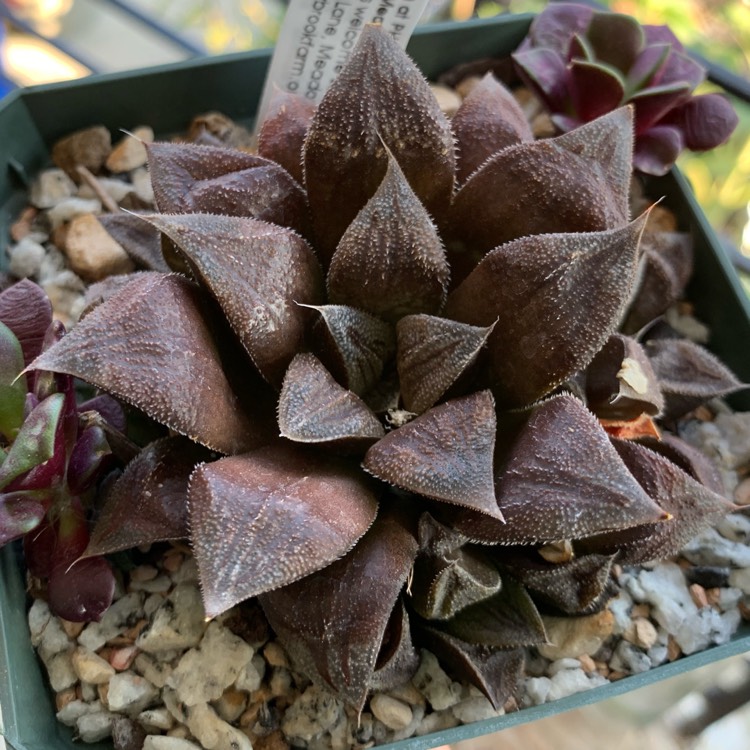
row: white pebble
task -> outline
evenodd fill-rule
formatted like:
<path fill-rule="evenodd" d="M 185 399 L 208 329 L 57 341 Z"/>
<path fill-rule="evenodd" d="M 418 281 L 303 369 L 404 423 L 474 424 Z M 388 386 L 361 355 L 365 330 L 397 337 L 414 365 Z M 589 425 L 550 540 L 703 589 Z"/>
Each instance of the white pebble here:
<path fill-rule="evenodd" d="M 547 697 L 547 701 L 551 701 L 593 688 L 594 687 L 606 683 L 606 679 L 597 674 L 587 676 L 582 669 L 564 670 L 556 674 L 551 681 L 552 683 Z"/>
<path fill-rule="evenodd" d="M 370 700 L 370 708 L 375 717 L 391 729 L 396 730 L 401 730 L 408 726 L 411 722 L 413 717 L 412 709 L 408 704 L 384 694 L 379 693 L 372 696 Z"/>
<path fill-rule="evenodd" d="M 100 741 L 111 735 L 113 722 L 115 718 L 113 714 L 107 711 L 101 711 L 101 712 L 85 714 L 79 718 L 76 724 L 78 734 L 80 739 L 84 742 L 91 743 Z"/>
<path fill-rule="evenodd" d="M 61 169 L 54 168 L 42 171 L 34 181 L 30 189 L 29 200 L 36 207 L 42 209 L 51 208 L 62 200 L 71 197 L 75 192 L 76 186 L 72 179 Z"/>
<path fill-rule="evenodd" d="M 110 679 L 107 700 L 111 711 L 132 714 L 138 714 L 158 699 L 159 693 L 155 686 L 143 677 L 127 670 L 117 674 Z"/>
<path fill-rule="evenodd" d="M 151 622 L 139 636 L 135 644 L 139 649 L 151 653 L 176 649 L 181 650 L 197 646 L 206 628 L 204 611 L 199 589 L 191 584 L 179 584 L 170 594 L 154 614 Z"/>
<path fill-rule="evenodd" d="M 458 720 L 449 709 L 435 712 L 426 715 L 417 729 L 416 735 L 421 736 L 452 728 L 458 725 Z"/>
<path fill-rule="evenodd" d="M 75 726 L 79 718 L 90 713 L 97 713 L 102 711 L 102 704 L 98 701 L 90 703 L 80 700 L 73 700 L 65 705 L 56 715 L 57 720 L 63 724 L 70 727 Z"/>
<path fill-rule="evenodd" d="M 265 673 L 265 665 L 266 663 L 261 654 L 255 654 L 250 662 L 249 661 L 240 672 L 235 682 L 235 687 L 240 690 L 251 693 L 259 689 Z"/>
<path fill-rule="evenodd" d="M 548 671 L 548 675 L 552 677 L 562 670 L 573 669 L 578 669 L 581 665 L 579 659 L 569 657 L 565 657 L 552 662 L 549 666 Z"/>
<path fill-rule="evenodd" d="M 99 200 L 95 199 L 83 199 L 75 197 L 70 197 L 59 202 L 54 207 L 49 210 L 47 215 L 53 230 L 79 216 L 87 214 L 97 214 L 101 212 L 101 204 Z"/>
<path fill-rule="evenodd" d="M 186 722 L 187 726 L 190 731 L 206 750 L 252 750 L 252 743 L 246 735 L 220 718 L 208 704 L 197 704 L 189 709 Z"/>
<path fill-rule="evenodd" d="M 296 738 L 308 741 L 317 735 L 328 730 L 336 724 L 343 709 L 342 703 L 328 691 L 316 685 L 311 685 L 288 707 L 282 719 L 281 729 L 288 738 Z"/>
<path fill-rule="evenodd" d="M 39 273 L 43 261 L 46 255 L 46 250 L 42 245 L 28 237 L 24 237 L 14 246 L 9 249 L 9 271 L 14 275 L 20 278 L 36 277 Z"/>
<path fill-rule="evenodd" d="M 142 750 L 201 750 L 200 746 L 186 739 L 160 735 L 147 735 L 144 742 Z"/>
<path fill-rule="evenodd" d="M 527 696 L 533 705 L 539 705 L 545 703 L 549 694 L 552 684 L 550 678 L 546 677 L 532 677 L 525 680 L 525 691 Z"/>
<path fill-rule="evenodd" d="M 484 696 L 475 696 L 462 701 L 451 708 L 454 715 L 461 723 L 466 724 L 493 718 L 504 714 L 504 708 L 495 709 L 489 700 Z"/>
<path fill-rule="evenodd" d="M 95 653 L 84 647 L 77 647 L 72 654 L 72 661 L 73 667 L 80 680 L 84 682 L 96 685 L 106 683 L 115 673 L 114 668 L 104 659 Z"/>
<path fill-rule="evenodd" d="M 420 665 L 412 680 L 413 684 L 424 696 L 428 700 L 434 711 L 440 711 L 451 707 L 461 700 L 460 686 L 455 686 L 450 678 L 441 668 L 436 657 L 430 652 L 422 649 Z"/>
<path fill-rule="evenodd" d="M 63 651 L 52 656 L 46 663 L 50 685 L 53 691 L 58 692 L 74 685 L 78 682 L 78 678 L 73 667 L 70 651 Z"/>
<path fill-rule="evenodd" d="M 153 730 L 160 731 L 167 731 L 174 726 L 175 720 L 167 708 L 155 708 L 146 710 L 140 713 L 137 718 L 147 731 Z"/>
<path fill-rule="evenodd" d="M 34 647 L 38 646 L 50 621 L 52 616 L 48 604 L 44 601 L 40 599 L 35 599 L 30 608 L 28 614 L 28 620 L 31 642 Z"/>

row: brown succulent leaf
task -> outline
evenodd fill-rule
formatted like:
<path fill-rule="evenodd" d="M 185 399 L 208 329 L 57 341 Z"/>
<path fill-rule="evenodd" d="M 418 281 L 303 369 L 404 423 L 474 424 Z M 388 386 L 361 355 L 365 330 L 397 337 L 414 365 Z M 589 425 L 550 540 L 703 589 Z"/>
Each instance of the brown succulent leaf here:
<path fill-rule="evenodd" d="M 536 141 L 508 147 L 493 155 L 472 175 L 456 194 L 449 215 L 449 236 L 462 242 L 470 251 L 484 253 L 501 244 L 529 235 L 569 232 L 597 232 L 624 226 L 628 220 L 628 197 L 632 151 L 632 122 L 629 108 L 622 108 L 558 138 Z"/>
<path fill-rule="evenodd" d="M 501 510 L 506 520 L 502 542 L 507 544 L 550 543 L 563 539 L 577 539 L 603 532 L 661 520 L 666 516 L 635 480 L 613 448 L 607 435 L 593 416 L 577 399 L 565 394 L 548 399 L 535 409 L 514 447 L 498 483 L 498 497 Z"/>
<path fill-rule="evenodd" d="M 491 597 L 469 606 L 463 609 L 451 619 L 441 623 L 444 630 L 455 637 L 473 644 L 509 648 L 538 645 L 548 642 L 542 620 L 531 598 L 524 588 L 510 576 L 504 576 L 501 590 Z"/>
<path fill-rule="evenodd" d="M 196 465 L 209 457 L 209 452 L 182 436 L 173 436 L 154 441 L 144 448 L 128 465 L 108 493 L 83 557 L 102 555 L 160 541 L 186 538 L 188 534 L 187 491 L 189 478 Z"/>
<path fill-rule="evenodd" d="M 309 312 L 298 303 L 315 304 L 320 303 L 323 293 L 320 267 L 312 250 L 302 238 L 290 230 L 250 218 L 200 214 L 164 215 L 154 214 L 145 218 L 176 243 L 192 265 L 196 274 L 218 302 L 232 327 L 263 377 L 273 385 L 279 386 L 289 364 L 301 345 Z"/>
<path fill-rule="evenodd" d="M 399 597 L 417 551 L 417 542 L 401 518 L 391 511 L 381 514 L 355 548 L 342 559 L 306 578 L 262 595 L 260 600 L 270 624 L 295 662 L 307 673 L 317 674 L 347 704 L 359 712 L 364 704 L 394 607 L 402 608 Z"/>
<path fill-rule="evenodd" d="M 485 327 L 478 327 L 430 315 L 419 314 L 406 316 L 399 321 L 396 327 L 397 341 L 397 363 L 402 396 L 406 410 L 420 414 L 435 404 L 466 369 L 473 364 L 493 329 L 495 324 Z"/>
<path fill-rule="evenodd" d="M 429 512 L 424 512 L 419 516 L 417 536 L 421 553 L 432 557 L 449 557 L 456 554 L 469 540 L 464 536 L 453 529 L 439 522 Z"/>
<path fill-rule="evenodd" d="M 136 271 L 128 274 L 120 274 L 109 276 L 102 280 L 89 285 L 84 294 L 84 300 L 85 306 L 79 317 L 79 321 L 87 315 L 96 307 L 125 288 L 135 277 L 147 274 L 160 275 L 161 271 Z"/>
<path fill-rule="evenodd" d="M 413 677 L 419 666 L 419 657 L 412 641 L 409 617 L 402 597 L 395 605 L 383 636 L 374 671 L 369 682 L 370 690 L 384 692 L 402 685 Z"/>
<path fill-rule="evenodd" d="M 304 182 L 302 156 L 304 143 L 315 109 L 315 104 L 304 97 L 274 87 L 274 91 L 258 134 L 258 155 L 280 164 L 301 186 Z"/>
<path fill-rule="evenodd" d="M 366 25 L 347 63 L 318 105 L 305 143 L 304 158 L 305 177 L 318 249 L 326 266 L 347 228 L 380 186 L 387 167 L 386 149 L 390 150 L 420 201 L 432 216 L 441 216 L 447 208 L 453 192 L 455 160 L 451 128 L 420 71 L 388 34 L 373 25 Z"/>
<path fill-rule="evenodd" d="M 146 145 L 153 188 L 157 206 L 161 213 L 210 213 L 253 218 L 297 230 L 303 234 L 309 234 L 307 205 L 304 191 L 285 169 L 274 162 L 256 155 L 230 148 L 180 143 L 155 142 Z"/>
<path fill-rule="evenodd" d="M 391 358 L 396 348 L 395 333 L 391 325 L 372 315 L 356 308 L 343 305 L 312 306 L 320 315 L 320 321 L 316 322 L 313 332 L 317 339 L 316 351 L 328 368 L 340 383 L 359 396 L 363 395 L 379 382 L 386 362 Z"/>
<path fill-rule="evenodd" d="M 476 548 L 464 547 L 443 556 L 420 555 L 414 563 L 414 579 L 411 587 L 412 595 L 412 605 L 419 615 L 429 620 L 448 620 L 467 607 L 490 597 L 499 591 L 503 585 L 497 568 L 484 552 Z"/>
<path fill-rule="evenodd" d="M 395 159 L 389 155 L 387 171 L 380 186 L 345 231 L 332 257 L 327 279 L 329 298 L 332 303 L 357 307 L 392 323 L 409 314 L 439 312 L 444 303 L 450 275 L 450 271 L 443 246 L 429 215 L 410 186 Z"/>
<path fill-rule="evenodd" d="M 613 583 L 610 570 L 617 555 L 586 555 L 575 557 L 569 562 L 558 564 L 548 562 L 536 553 L 524 550 L 514 552 L 509 555 L 501 552 L 497 560 L 501 570 L 513 575 L 527 589 L 534 599 L 566 614 L 575 615 L 591 614 L 599 610 L 613 594 Z"/>
<path fill-rule="evenodd" d="M 463 101 L 451 122 L 455 136 L 458 156 L 457 173 L 457 181 L 461 184 L 492 155 L 503 148 L 520 143 L 534 140 L 532 130 L 522 109 L 511 92 L 490 73 L 487 73 Z"/>
<path fill-rule="evenodd" d="M 197 562 L 207 617 L 214 617 L 242 600 L 289 584 L 322 569 L 347 553 L 370 527 L 377 513 L 378 501 L 373 486 L 355 465 L 280 442 L 252 452 L 201 465 L 191 476 L 189 491 L 189 520 L 194 554 Z"/>
<path fill-rule="evenodd" d="M 692 274 L 693 262 L 692 238 L 688 234 L 675 232 L 653 232 L 645 231 L 642 239 L 643 265 L 640 282 L 631 302 L 622 328 L 627 333 L 634 334 L 661 315 L 673 304 L 682 297 L 687 283 Z"/>
<path fill-rule="evenodd" d="M 170 270 L 163 256 L 161 246 L 161 235 L 156 228 L 140 219 L 138 215 L 127 212 L 101 214 L 96 217 L 107 231 L 123 248 L 136 263 L 147 270 L 166 272 Z"/>
<path fill-rule="evenodd" d="M 712 354 L 699 345 L 684 339 L 661 339 L 648 341 L 645 347 L 665 399 L 665 407 L 663 417 L 674 419 L 682 416 L 712 398 L 725 396 L 747 387 L 740 382 L 729 369 Z"/>
<path fill-rule="evenodd" d="M 500 709 L 515 692 L 522 675 L 525 662 L 525 650 L 520 648 L 514 649 L 502 649 L 479 645 L 471 644 L 433 627 L 423 625 L 420 629 L 421 640 L 428 649 L 440 654 L 442 664 L 456 679 L 470 683 L 479 689 L 487 698 L 496 710 Z"/>
<path fill-rule="evenodd" d="M 655 416 L 663 409 L 664 402 L 656 377 L 647 354 L 637 341 L 621 334 L 613 334 L 592 361 L 586 371 L 586 394 L 588 407 L 600 418 L 610 420 L 627 420 L 636 419 L 643 414 Z"/>
<path fill-rule="evenodd" d="M 434 408 L 398 429 L 392 431 L 367 451 L 362 466 L 375 476 L 400 488 L 438 500 L 472 508 L 502 521 L 495 496 L 493 474 L 493 458 L 496 422 L 493 397 L 487 390 L 455 399 Z"/>
<path fill-rule="evenodd" d="M 580 546 L 581 551 L 608 555 L 619 551 L 618 562 L 622 564 L 636 564 L 655 559 L 662 559 L 677 554 L 682 547 L 697 534 L 737 508 L 723 497 L 700 484 L 666 458 L 641 445 L 629 441 L 613 440 L 614 446 L 632 474 L 645 490 L 671 517 L 667 520 L 603 534 L 583 540 Z"/>
<path fill-rule="evenodd" d="M 270 437 L 265 424 L 253 422 L 243 409 L 224 372 L 211 330 L 202 312 L 200 291 L 194 284 L 177 275 L 146 273 L 135 276 L 130 284 L 91 312 L 66 335 L 33 362 L 34 369 L 62 372 L 78 377 L 137 407 L 156 420 L 193 440 L 223 453 L 237 453 L 267 443 Z"/>
<path fill-rule="evenodd" d="M 487 342 L 497 384 L 496 396 L 503 405 L 518 406 L 532 403 L 558 386 L 575 372 L 587 366 L 617 327 L 635 280 L 639 242 L 647 213 L 624 228 L 583 234 L 549 234 L 522 238 L 493 250 L 449 297 L 445 316 L 476 326 L 488 326 L 497 322 Z"/>
<path fill-rule="evenodd" d="M 347 452 L 353 452 L 364 449 L 385 435 L 383 425 L 358 396 L 338 384 L 314 354 L 304 353 L 295 356 L 288 369 L 282 387 L 278 405 L 278 422 L 281 436 L 296 442 L 323 444 L 339 447 Z"/>

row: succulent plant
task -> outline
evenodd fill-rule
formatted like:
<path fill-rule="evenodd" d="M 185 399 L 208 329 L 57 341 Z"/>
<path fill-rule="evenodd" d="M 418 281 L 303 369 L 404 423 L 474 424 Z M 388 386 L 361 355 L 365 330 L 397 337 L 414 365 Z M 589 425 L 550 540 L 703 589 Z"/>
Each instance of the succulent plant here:
<path fill-rule="evenodd" d="M 634 167 L 646 174 L 659 175 L 666 173 L 684 148 L 701 151 L 716 147 L 727 140 L 738 123 L 737 116 L 727 99 L 716 93 L 693 95 L 693 90 L 705 79 L 705 69 L 687 55 L 683 46 L 667 26 L 640 25 L 633 17 L 573 3 L 556 3 L 548 5 L 533 21 L 528 36 L 513 58 L 520 75 L 539 97 L 550 112 L 554 125 L 563 133 L 627 103 L 635 106 L 635 135 Z"/>
<path fill-rule="evenodd" d="M 497 707 L 511 694 L 523 662 L 523 647 L 546 642 L 540 610 L 571 614 L 595 612 L 612 593 L 611 567 L 618 554 L 632 562 L 672 554 L 694 533 L 734 507 L 705 484 L 713 475 L 676 437 L 664 452 L 654 423 L 670 395 L 686 394 L 684 372 L 710 360 L 711 375 L 686 388 L 707 398 L 739 387 L 733 375 L 696 347 L 687 351 L 677 339 L 659 338 L 653 360 L 646 345 L 616 331 L 624 316 L 656 309 L 639 269 L 646 214 L 630 222 L 628 202 L 632 151 L 632 108 L 621 108 L 556 139 L 534 142 L 512 97 L 490 76 L 466 100 L 450 126 L 417 68 L 384 32 L 366 27 L 348 63 L 314 112 L 285 94 L 261 129 L 259 155 L 205 145 L 155 143 L 147 147 L 158 213 L 138 218 L 163 234 L 165 257 L 175 271 L 137 273 L 31 365 L 77 376 L 132 404 L 170 429 L 132 460 L 109 494 L 85 555 L 95 556 L 150 542 L 188 537 L 197 561 L 205 610 L 210 618 L 255 595 L 298 668 L 361 711 L 369 691 L 407 679 L 416 667 L 418 645 L 434 650 L 447 668 L 477 685 Z M 650 232 L 649 251 L 668 270 L 676 253 L 658 252 L 663 232 Z M 611 437 L 603 425 L 621 435 L 649 438 L 655 447 Z"/>
<path fill-rule="evenodd" d="M 109 564 L 101 555 L 78 561 L 90 538 L 84 505 L 108 467 L 111 453 L 105 432 L 107 421 L 124 430 L 123 413 L 118 403 L 105 394 L 78 404 L 71 376 L 35 370 L 26 374 L 23 368 L 66 333 L 61 323 L 53 321 L 50 302 L 41 288 L 29 281 L 21 281 L 0 293 L 0 546 L 23 536 L 27 567 L 32 575 L 48 579 L 47 594 L 52 611 L 70 621 L 98 620 L 112 601 L 115 581 Z"/>

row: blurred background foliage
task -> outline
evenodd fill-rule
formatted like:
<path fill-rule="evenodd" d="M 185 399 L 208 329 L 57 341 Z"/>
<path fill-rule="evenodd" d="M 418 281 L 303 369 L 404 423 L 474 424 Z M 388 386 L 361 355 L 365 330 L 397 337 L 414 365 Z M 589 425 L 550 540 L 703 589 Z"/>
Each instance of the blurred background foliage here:
<path fill-rule="evenodd" d="M 196 54 L 217 54 L 273 45 L 285 11 L 285 0 L 0 0 L 0 12 L 20 20 L 22 25 L 11 27 L 4 55 L 23 44 L 42 44 L 46 38 L 69 54 L 71 46 L 84 51 L 76 60 L 65 54 L 50 55 L 38 77 L 19 75 L 19 84 L 78 77 L 92 69 L 104 71 L 155 64 Z M 668 24 L 686 46 L 748 80 L 750 76 L 750 0 L 606 0 L 601 4 L 636 17 L 643 23 Z M 692 182 L 700 203 L 729 248 L 741 249 L 750 268 L 750 104 L 734 99 L 741 122 L 727 145 L 706 154 L 685 153 L 677 163 Z M 475 16 L 488 17 L 502 13 L 540 11 L 546 4 L 546 0 L 430 0 L 423 21 L 462 20 Z M 173 32 L 178 42 L 166 42 L 142 26 L 135 27 L 132 13 Z M 750 294 L 750 274 L 744 280 Z M 705 91 L 715 88 L 705 83 Z"/>

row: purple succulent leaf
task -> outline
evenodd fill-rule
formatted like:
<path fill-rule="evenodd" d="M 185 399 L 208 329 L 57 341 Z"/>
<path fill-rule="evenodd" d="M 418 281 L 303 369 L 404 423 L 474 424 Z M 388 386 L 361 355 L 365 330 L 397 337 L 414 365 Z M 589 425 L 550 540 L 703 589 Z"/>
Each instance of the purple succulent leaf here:
<path fill-rule="evenodd" d="M 36 468 L 46 469 L 50 467 L 53 475 L 60 479 L 64 476 L 64 453 L 61 449 L 60 428 L 63 416 L 65 397 L 61 394 L 54 394 L 40 403 L 25 420 L 14 441 L 0 466 L 0 489 L 38 489 L 39 485 L 35 482 L 28 485 L 23 484 L 29 472 Z M 60 462 L 60 452 L 63 460 Z"/>
<path fill-rule="evenodd" d="M 362 465 L 371 474 L 393 485 L 430 498 L 475 509 L 502 522 L 495 496 L 493 474 L 493 458 L 496 424 L 494 401 L 489 391 L 482 391 L 435 407 L 398 429 L 391 432 L 368 450 Z"/>
<path fill-rule="evenodd" d="M 83 430 L 77 440 L 68 461 L 67 476 L 68 487 L 73 494 L 81 494 L 90 488 L 102 475 L 109 465 L 112 458 L 112 453 L 104 431 L 101 427 L 93 425 Z"/>
<path fill-rule="evenodd" d="M 169 272 L 169 267 L 163 258 L 160 234 L 156 228 L 141 220 L 138 215 L 127 212 L 104 214 L 97 216 L 98 220 L 112 237 L 120 244 L 135 263 L 146 269 L 161 272 Z"/>
<path fill-rule="evenodd" d="M 304 184 L 304 178 L 302 157 L 304 141 L 310 126 L 316 105 L 303 97 L 275 88 L 258 135 L 258 154 L 279 164 L 300 184 Z"/>
<path fill-rule="evenodd" d="M 82 622 L 99 621 L 112 602 L 115 588 L 115 579 L 110 564 L 101 556 L 78 561 L 69 566 L 61 565 L 54 568 L 49 578 L 47 587 L 48 599 L 51 611 L 58 616 L 73 622 Z"/>
<path fill-rule="evenodd" d="M 105 278 L 101 281 L 93 283 L 87 288 L 84 294 L 84 300 L 85 306 L 78 319 L 81 320 L 89 314 L 93 309 L 119 292 L 123 289 L 135 278 L 141 277 L 146 274 L 163 275 L 162 271 L 134 271 L 136 272 L 125 274 L 119 274 Z M 187 268 L 185 270 L 184 276 L 191 277 Z M 149 226 L 138 217 L 137 221 L 142 224 Z"/>
<path fill-rule="evenodd" d="M 414 646 L 411 634 L 410 621 L 402 596 L 394 607 L 382 638 L 381 648 L 376 660 L 375 669 L 369 681 L 370 690 L 378 692 L 386 692 L 406 683 L 413 677 L 419 666 L 419 657 Z"/>
<path fill-rule="evenodd" d="M 281 436 L 295 442 L 326 445 L 345 453 L 362 451 L 385 435 L 384 428 L 375 415 L 357 395 L 338 384 L 314 354 L 303 353 L 295 356 L 286 373 L 278 403 L 278 422 Z"/>
<path fill-rule="evenodd" d="M 711 93 L 693 97 L 664 118 L 665 123 L 674 123 L 683 134 L 685 146 L 691 150 L 700 151 L 712 149 L 726 142 L 734 131 L 739 121 L 738 115 L 728 100 L 720 94 Z"/>
<path fill-rule="evenodd" d="M 501 576 L 493 562 L 479 548 L 465 547 L 441 556 L 433 555 L 420 555 L 414 563 L 413 578 L 411 589 L 411 604 L 418 614 L 428 620 L 448 620 L 467 607 L 489 598 L 498 592 L 502 586 Z"/>
<path fill-rule="evenodd" d="M 441 662 L 455 678 L 470 683 L 479 689 L 488 699 L 496 710 L 500 709 L 516 690 L 522 675 L 525 661 L 525 650 L 520 648 L 514 649 L 502 649 L 466 643 L 460 639 L 424 624 L 420 628 L 420 639 L 426 647 L 441 655 Z"/>
<path fill-rule="evenodd" d="M 580 61 L 576 60 L 570 65 L 570 87 L 573 104 L 578 117 L 585 121 L 591 121 L 617 108 L 623 103 L 625 94 L 624 80 L 617 70 L 597 62 Z"/>
<path fill-rule="evenodd" d="M 586 38 L 593 48 L 597 60 L 612 66 L 624 74 L 628 72 L 638 57 L 645 43 L 645 35 L 640 24 L 633 17 L 623 14 L 606 12 L 595 12 L 586 31 Z"/>
<path fill-rule="evenodd" d="M 692 238 L 688 233 L 668 232 L 646 232 L 642 238 L 643 264 L 639 285 L 629 305 L 629 309 L 622 328 L 627 333 L 634 334 L 665 312 L 675 302 L 681 298 L 693 269 L 693 257 Z"/>
<path fill-rule="evenodd" d="M 26 366 L 40 353 L 48 329 L 52 322 L 52 306 L 47 296 L 40 286 L 25 278 L 0 293 L 0 322 L 4 323 L 13 333 L 20 343 Z"/>
<path fill-rule="evenodd" d="M 187 490 L 190 476 L 197 465 L 208 458 L 208 451 L 182 436 L 174 436 L 154 441 L 141 451 L 127 466 L 107 495 L 105 503 L 97 520 L 83 557 L 98 556 L 159 541 L 187 538 L 188 534 Z"/>
<path fill-rule="evenodd" d="M 397 363 L 402 398 L 406 409 L 420 415 L 435 404 L 476 359 L 495 326 L 477 327 L 430 315 L 411 315 L 403 318 L 397 323 Z"/>
<path fill-rule="evenodd" d="M 378 499 L 373 486 L 355 465 L 288 444 L 278 443 L 244 455 L 227 458 L 199 467 L 191 477 L 189 491 L 189 519 L 193 549 L 198 566 L 206 612 L 209 617 L 215 616 L 247 598 L 282 587 L 324 568 L 348 552 L 370 527 L 377 513 Z"/>
<path fill-rule="evenodd" d="M 513 53 L 512 58 L 521 79 L 546 105 L 552 111 L 562 112 L 570 109 L 569 88 L 569 81 L 570 77 L 566 61 L 563 55 L 554 50 L 545 48 L 530 48 Z"/>
<path fill-rule="evenodd" d="M 567 52 L 569 40 L 575 34 L 585 35 L 594 14 L 594 9 L 577 3 L 555 3 L 549 5 L 534 19 L 528 33 L 527 41 L 535 47 L 550 48 L 563 54 Z"/>
<path fill-rule="evenodd" d="M 95 411 L 114 429 L 124 433 L 127 427 L 127 420 L 123 408 L 117 400 L 106 394 L 100 394 L 78 404 L 78 410 L 79 414 L 91 411 Z"/>
<path fill-rule="evenodd" d="M 232 327 L 263 377 L 273 385 L 279 386 L 288 365 L 301 344 L 309 312 L 298 303 L 319 304 L 323 295 L 323 284 L 319 264 L 310 246 L 297 234 L 287 229 L 250 218 L 203 214 L 162 215 L 154 214 L 145 218 L 174 241 L 189 260 L 201 282 L 217 300 Z"/>
<path fill-rule="evenodd" d="M 655 86 L 634 93 L 629 102 L 635 106 L 635 131 L 638 140 L 656 126 L 658 126 L 662 118 L 678 105 L 688 100 L 690 93 L 689 85 L 678 82 L 671 84 Z"/>
<path fill-rule="evenodd" d="M 497 384 L 496 395 L 503 403 L 517 406 L 532 403 L 562 383 L 575 372 L 587 366 L 619 323 L 635 282 L 640 236 L 646 220 L 646 214 L 624 228 L 594 233 L 536 235 L 511 242 L 490 252 L 471 274 L 450 296 L 446 312 L 450 318 L 475 326 L 488 326 L 498 321 L 489 337 L 488 348 Z"/>
<path fill-rule="evenodd" d="M 0 321 L 0 433 L 8 443 L 12 442 L 20 429 L 24 420 L 27 390 L 27 378 L 23 372 L 24 366 L 24 357 L 20 343 L 10 328 Z"/>
<path fill-rule="evenodd" d="M 652 44 L 643 49 L 627 71 L 626 80 L 626 96 L 630 97 L 635 92 L 647 86 L 659 72 L 664 64 L 672 48 L 669 44 Z"/>
<path fill-rule="evenodd" d="M 587 405 L 600 419 L 615 420 L 631 420 L 646 414 L 652 417 L 658 415 L 664 405 L 664 400 L 648 356 L 641 345 L 633 339 L 620 334 L 613 334 L 588 367 L 586 375 L 586 389 Z"/>
<path fill-rule="evenodd" d="M 596 59 L 596 54 L 587 37 L 575 33 L 571 38 L 567 56 L 568 63 L 576 60 L 594 62 Z"/>
<path fill-rule="evenodd" d="M 674 163 L 684 147 L 683 135 L 680 130 L 672 126 L 660 125 L 651 128 L 638 136 L 633 157 L 633 164 L 634 168 L 645 174 L 657 176 L 665 175 Z"/>
<path fill-rule="evenodd" d="M 450 213 L 450 236 L 461 239 L 472 251 L 485 253 L 503 243 L 528 235 L 601 231 L 624 225 L 629 216 L 628 197 L 632 155 L 632 113 L 629 108 L 622 108 L 556 138 L 511 146 L 492 156 L 457 192 Z M 508 183 L 514 185 L 512 192 L 507 189 Z"/>
<path fill-rule="evenodd" d="M 304 167 L 317 248 L 326 266 L 347 228 L 378 189 L 386 172 L 389 149 L 414 192 L 431 215 L 440 216 L 445 212 L 453 193 L 455 162 L 453 136 L 448 122 L 420 71 L 388 34 L 373 24 L 363 28 L 356 46 L 348 61 L 319 104 L 305 142 Z"/>
<path fill-rule="evenodd" d="M 457 179 L 460 185 L 485 161 L 494 153 L 508 146 L 523 142 L 532 141 L 534 137 L 527 119 L 522 109 L 510 91 L 493 77 L 492 73 L 487 73 L 464 100 L 452 120 L 452 127 L 455 134 L 458 158 Z"/>
<path fill-rule="evenodd" d="M 684 47 L 680 41 L 667 25 L 643 25 L 642 27 L 647 45 L 665 44 L 679 52 L 684 52 Z"/>
<path fill-rule="evenodd" d="M 303 189 L 281 166 L 267 159 L 232 148 L 156 142 L 148 145 L 149 165 L 157 205 L 161 213 L 213 213 L 238 217 L 249 217 L 294 229 L 303 234 L 309 234 L 307 205 Z"/>
<path fill-rule="evenodd" d="M 315 324 L 313 331 L 315 339 L 314 349 L 329 370 L 340 383 L 357 395 L 362 396 L 378 383 L 383 372 L 385 363 L 391 358 L 396 348 L 396 337 L 392 326 L 379 318 L 356 308 L 343 305 L 308 306 L 320 313 L 320 319 Z"/>
<path fill-rule="evenodd" d="M 542 620 L 528 592 L 509 575 L 502 578 L 502 587 L 499 592 L 490 597 L 463 609 L 451 619 L 441 623 L 443 629 L 448 633 L 464 641 L 478 645 L 512 648 L 539 645 L 547 642 L 547 638 Z"/>
<path fill-rule="evenodd" d="M 498 547 L 497 563 L 502 571 L 514 576 L 529 592 L 535 600 L 569 615 L 591 614 L 599 610 L 614 593 L 611 570 L 617 555 L 583 555 L 563 563 L 552 563 L 545 560 L 535 551 L 513 549 L 507 553 Z"/>
<path fill-rule="evenodd" d="M 618 562 L 622 564 L 636 564 L 677 554 L 682 547 L 696 535 L 737 508 L 732 503 L 698 483 L 669 460 L 638 444 L 629 441 L 613 440 L 614 446 L 630 471 L 644 489 L 670 516 L 668 520 L 608 533 L 586 539 L 581 544 L 582 550 L 604 554 L 619 552 Z"/>
<path fill-rule="evenodd" d="M 665 418 L 676 419 L 712 398 L 725 396 L 748 387 L 740 382 L 728 368 L 704 348 L 688 340 L 677 339 L 649 340 L 645 346 L 665 398 Z"/>
<path fill-rule="evenodd" d="M 211 331 L 202 312 L 199 290 L 190 282 L 176 275 L 146 274 L 136 278 L 122 291 L 95 309 L 74 327 L 71 332 L 34 362 L 34 367 L 68 373 L 93 384 L 134 405 L 170 428 L 218 451 L 232 453 L 250 449 L 268 441 L 269 435 L 264 424 L 253 423 L 243 410 L 225 375 Z"/>
<path fill-rule="evenodd" d="M 399 596 L 410 570 L 417 551 L 417 542 L 402 521 L 391 512 L 380 516 L 353 550 L 340 560 L 308 577 L 261 596 L 260 601 L 272 627 L 296 663 L 302 666 L 306 673 L 318 674 L 344 702 L 358 712 L 362 710 L 370 685 L 387 626 L 395 607 L 401 607 Z"/>
<path fill-rule="evenodd" d="M 327 282 L 330 302 L 359 308 L 392 323 L 405 315 L 421 313 L 438 314 L 444 303 L 450 276 L 450 270 L 440 238 L 429 215 L 410 186 L 396 160 L 389 154 L 388 168 L 381 184 L 344 233 L 332 257 Z"/>
<path fill-rule="evenodd" d="M 42 521 L 47 511 L 47 504 L 34 497 L 32 493 L 20 492 L 11 492 L 7 493 L 0 493 L 0 547 L 33 531 Z"/>
<path fill-rule="evenodd" d="M 684 51 L 673 47 L 664 64 L 652 84 L 660 87 L 675 84 L 681 84 L 687 86 L 691 92 L 705 80 L 706 71 L 701 64 L 694 60 Z"/>

